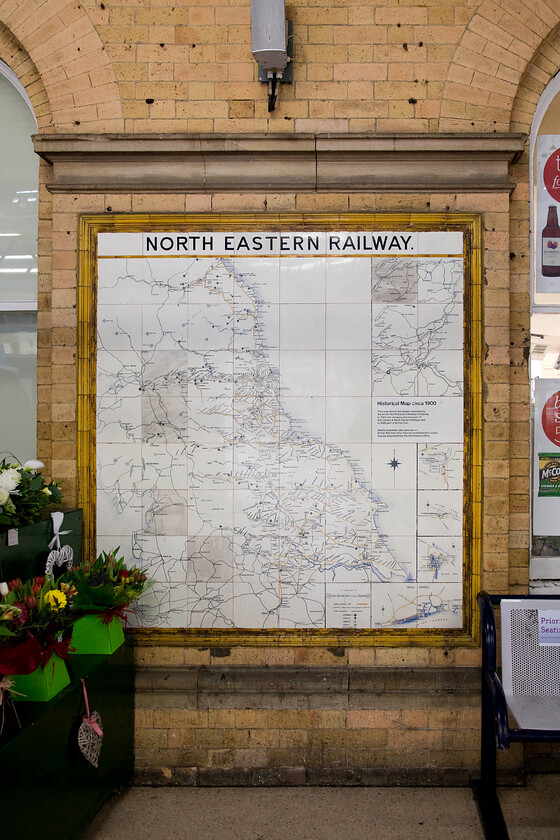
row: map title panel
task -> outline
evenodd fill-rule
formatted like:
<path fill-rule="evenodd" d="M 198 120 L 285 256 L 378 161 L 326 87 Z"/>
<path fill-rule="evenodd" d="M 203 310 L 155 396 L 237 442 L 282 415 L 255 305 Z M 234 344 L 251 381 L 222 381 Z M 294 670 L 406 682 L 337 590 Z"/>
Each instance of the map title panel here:
<path fill-rule="evenodd" d="M 176 232 L 133 234 L 122 234 L 122 241 L 117 246 L 111 234 L 99 234 L 98 256 L 115 256 L 115 248 L 123 255 L 123 244 L 128 256 L 163 256 L 235 254 L 241 256 L 245 254 L 298 256 L 303 255 L 317 256 L 324 255 L 395 255 L 444 253 L 462 256 L 462 235 L 457 232 L 440 232 L 435 239 L 432 233 L 382 231 L 376 232 L 261 232 L 227 233 L 206 231 L 202 232 Z"/>

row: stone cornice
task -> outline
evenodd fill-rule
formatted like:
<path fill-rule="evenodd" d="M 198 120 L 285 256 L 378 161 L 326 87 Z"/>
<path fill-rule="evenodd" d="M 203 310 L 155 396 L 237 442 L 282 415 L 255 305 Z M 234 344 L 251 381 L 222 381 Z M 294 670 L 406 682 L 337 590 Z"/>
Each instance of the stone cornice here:
<path fill-rule="evenodd" d="M 54 168 L 48 188 L 53 193 L 158 193 L 376 192 L 423 193 L 446 192 L 511 192 L 515 185 L 509 179 L 509 166 L 518 160 L 524 149 L 526 137 L 520 134 L 297 135 L 215 135 L 43 134 L 34 136 L 35 152 Z"/>

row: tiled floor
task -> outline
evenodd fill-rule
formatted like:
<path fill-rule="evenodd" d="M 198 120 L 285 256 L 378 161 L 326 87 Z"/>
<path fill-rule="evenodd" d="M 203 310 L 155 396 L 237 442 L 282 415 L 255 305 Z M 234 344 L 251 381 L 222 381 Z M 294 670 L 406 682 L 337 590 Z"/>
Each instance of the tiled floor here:
<path fill-rule="evenodd" d="M 136 787 L 107 802 L 82 840 L 227 840 L 484 840 L 477 810 L 470 788 L 145 788 Z M 511 840 L 560 840 L 560 775 L 539 775 L 531 778 L 524 788 L 500 788 L 499 795 Z"/>

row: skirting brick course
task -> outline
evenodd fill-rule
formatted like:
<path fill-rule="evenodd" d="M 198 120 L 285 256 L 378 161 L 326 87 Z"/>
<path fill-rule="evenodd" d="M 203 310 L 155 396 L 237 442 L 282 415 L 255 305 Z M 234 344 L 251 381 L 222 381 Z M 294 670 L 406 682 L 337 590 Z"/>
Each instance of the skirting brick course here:
<path fill-rule="evenodd" d="M 480 714 L 479 669 L 470 668 L 385 668 L 350 666 L 312 667 L 277 666 L 267 667 L 202 665 L 198 666 L 140 666 L 137 675 L 136 779 L 139 784 L 178 785 L 313 785 L 466 784 L 478 773 Z M 501 771 L 503 779 L 519 779 L 521 752 L 515 750 L 506 755 Z"/>

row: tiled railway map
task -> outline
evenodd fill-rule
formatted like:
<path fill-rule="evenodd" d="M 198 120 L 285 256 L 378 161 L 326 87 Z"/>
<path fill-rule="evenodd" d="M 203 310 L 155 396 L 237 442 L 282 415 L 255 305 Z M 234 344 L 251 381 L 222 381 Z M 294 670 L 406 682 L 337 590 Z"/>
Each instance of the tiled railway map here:
<path fill-rule="evenodd" d="M 463 294 L 462 234 L 458 233 L 360 233 L 177 234 L 100 233 L 98 248 L 97 461 L 97 528 L 99 549 L 118 546 L 157 580 L 138 618 L 143 626 L 207 628 L 433 628 L 462 626 Z"/>

